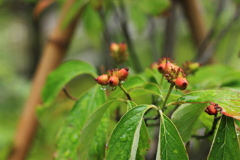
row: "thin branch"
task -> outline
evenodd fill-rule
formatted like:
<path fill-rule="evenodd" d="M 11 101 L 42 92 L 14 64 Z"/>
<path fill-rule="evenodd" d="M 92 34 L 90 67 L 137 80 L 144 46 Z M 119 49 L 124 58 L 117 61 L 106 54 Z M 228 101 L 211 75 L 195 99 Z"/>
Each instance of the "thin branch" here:
<path fill-rule="evenodd" d="M 207 48 L 207 45 L 208 47 L 210 41 L 212 38 L 218 26 L 219 22 L 221 18 L 222 12 L 224 10 L 225 4 L 225 0 L 220 0 L 218 4 L 218 6 L 212 21 L 211 28 L 203 40 L 200 44 L 197 51 L 196 58 L 199 59 L 200 57 Z"/>
<path fill-rule="evenodd" d="M 122 85 L 123 84 L 119 83 L 119 86 L 126 96 L 127 96 L 128 100 L 132 101 L 130 94 L 128 93 Z"/>
<path fill-rule="evenodd" d="M 111 43 L 111 38 L 110 31 L 108 27 L 108 25 L 106 19 L 106 14 L 103 7 L 102 6 L 99 10 L 99 12 L 98 12 L 103 24 L 103 30 L 104 28 L 103 34 L 104 42 L 103 40 L 104 45 L 102 46 L 106 46 L 104 48 L 105 51 L 104 51 L 106 68 L 112 68 L 112 60 L 109 53 L 110 53 L 109 48 L 109 47 Z M 106 54 L 105 52 L 106 50 Z"/>
<path fill-rule="evenodd" d="M 213 135 L 215 130 L 216 130 L 216 125 L 217 127 L 218 121 L 219 121 L 221 117 L 216 117 L 216 114 L 213 121 L 213 124 L 211 130 L 206 134 L 202 136 L 196 135 L 192 135 L 193 138 L 200 139 L 204 139 Z"/>
<path fill-rule="evenodd" d="M 172 1 L 171 12 L 170 16 L 166 18 L 165 31 L 163 47 L 163 56 L 169 57 L 172 58 L 174 57 L 174 52 L 176 37 L 176 33 L 177 13 L 177 3 L 173 0 Z"/>
<path fill-rule="evenodd" d="M 214 52 L 213 52 L 219 44 L 224 37 L 235 23 L 235 22 L 239 20 L 240 16 L 240 7 L 238 7 L 235 12 L 235 13 L 232 18 L 222 29 L 217 36 L 215 42 L 212 43 L 205 51 L 202 55 L 202 56 L 199 60 L 199 61 L 201 64 L 205 64 L 208 60 L 209 58 L 213 56 Z"/>
<path fill-rule="evenodd" d="M 127 23 L 127 15 L 126 11 L 125 6 L 122 0 L 120 0 L 120 12 L 122 13 L 118 13 L 118 11 L 117 7 L 115 7 L 116 9 L 116 15 L 118 19 L 120 22 L 121 29 L 123 34 L 125 38 L 125 40 L 128 45 L 128 46 L 130 53 L 131 60 L 133 61 L 133 65 L 134 69 L 138 72 L 142 71 L 142 69 L 141 64 L 139 60 L 136 52 L 132 41 L 131 38 Z"/>
<path fill-rule="evenodd" d="M 65 2 L 61 14 L 55 27 L 49 38 L 49 40 L 46 44 L 40 61 L 38 65 L 37 70 L 34 76 L 31 91 L 24 107 L 24 109 L 19 121 L 18 126 L 12 148 L 8 157 L 8 160 L 24 160 L 26 157 L 32 143 L 34 139 L 34 136 L 37 130 L 38 124 L 36 113 L 36 108 L 42 101 L 41 96 L 41 92 L 46 80 L 46 78 L 50 72 L 56 68 L 62 61 L 66 53 L 69 44 L 74 34 L 75 29 L 80 16 L 85 7 L 81 8 L 77 14 L 73 18 L 70 22 L 69 25 L 64 28 L 62 27 L 68 14 L 67 14 L 74 4 L 75 0 L 70 0 Z"/>
<path fill-rule="evenodd" d="M 63 89 L 63 91 L 67 97 L 75 101 L 79 100 L 75 97 L 71 95 L 70 94 L 67 90 L 65 86 Z"/>

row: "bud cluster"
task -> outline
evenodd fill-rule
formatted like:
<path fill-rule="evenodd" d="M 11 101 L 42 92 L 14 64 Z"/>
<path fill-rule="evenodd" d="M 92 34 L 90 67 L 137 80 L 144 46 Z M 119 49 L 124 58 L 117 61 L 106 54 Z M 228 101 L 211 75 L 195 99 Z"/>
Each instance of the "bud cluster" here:
<path fill-rule="evenodd" d="M 188 82 L 186 78 L 186 74 L 184 73 L 183 69 L 173 63 L 173 61 L 168 58 L 164 58 L 166 57 L 163 58 L 159 60 L 158 70 L 162 75 L 166 77 L 166 80 L 170 83 L 175 85 L 176 89 L 185 90 L 187 88 L 188 84 Z"/>
<path fill-rule="evenodd" d="M 118 85 L 122 83 L 124 83 L 128 76 L 128 73 L 129 69 L 127 68 L 123 68 L 121 69 L 116 69 L 108 70 L 108 74 L 103 74 L 96 78 L 95 77 L 95 81 L 99 84 L 102 85 L 102 86 L 103 91 L 104 89 L 105 91 L 108 86 L 111 90 L 115 90 L 117 86 Z"/>
<path fill-rule="evenodd" d="M 127 60 L 128 56 L 127 48 L 128 48 L 126 43 L 122 42 L 118 44 L 116 43 L 111 43 L 110 46 L 110 54 L 114 60 L 115 62 L 120 63 L 121 63 Z"/>
<path fill-rule="evenodd" d="M 199 69 L 200 65 L 200 64 L 196 62 L 192 62 L 186 61 L 186 62 L 182 64 L 182 67 L 187 75 L 189 74 L 193 74 Z"/>
<path fill-rule="evenodd" d="M 217 103 L 213 103 L 212 101 L 208 107 L 206 107 L 205 112 L 209 114 L 210 115 L 217 115 L 219 109 L 220 111 L 221 109 Z"/>

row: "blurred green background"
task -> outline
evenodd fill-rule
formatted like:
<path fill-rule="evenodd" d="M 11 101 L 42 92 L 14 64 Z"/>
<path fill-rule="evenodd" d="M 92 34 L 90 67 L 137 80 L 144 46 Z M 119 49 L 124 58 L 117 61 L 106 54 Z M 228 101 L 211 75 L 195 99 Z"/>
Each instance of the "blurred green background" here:
<path fill-rule="evenodd" d="M 0 0 L 0 159 L 5 159 L 13 142 L 14 133 L 25 101 L 30 91 L 31 81 L 43 49 L 49 35 L 54 27 L 64 0 L 54 2 L 48 7 L 37 17 L 32 16 L 37 0 Z M 76 31 L 74 37 L 64 61 L 70 59 L 77 59 L 86 61 L 92 64 L 98 68 L 104 64 L 107 68 L 113 66 L 107 57 L 109 56 L 108 42 L 118 42 L 126 41 L 117 17 L 124 16 L 120 11 L 119 1 L 107 1 L 103 4 L 105 23 L 98 11 L 94 6 L 88 6 L 84 12 Z M 125 16 L 127 23 L 128 29 L 134 49 L 140 62 L 141 68 L 146 68 L 166 54 L 164 47 L 167 22 L 172 13 L 170 1 L 166 0 L 141 0 L 137 1 L 124 1 L 126 11 Z M 239 2 L 231 0 L 224 1 L 220 0 L 202 0 L 197 3 L 201 15 L 207 32 L 213 29 L 213 33 L 208 42 L 214 45 L 208 53 L 211 58 L 211 63 L 227 65 L 240 71 L 239 59 L 240 43 L 240 20 L 236 13 L 239 13 Z M 40 126 L 27 159 L 29 160 L 52 159 L 56 137 L 60 125 L 64 122 L 64 118 L 73 104 L 73 102 L 60 94 L 55 104 L 44 112 L 40 112 Z M 187 21 L 179 4 L 175 7 L 174 30 L 173 40 L 169 43 L 173 44 L 171 49 L 173 50 L 169 56 L 175 59 L 176 63 L 181 64 L 187 60 L 191 61 L 195 61 L 198 48 L 193 42 L 192 35 Z M 80 76 L 71 81 L 68 86 L 72 94 L 77 97 L 78 96 L 95 84 L 92 77 L 88 76 Z M 134 59 L 129 59 L 126 64 L 129 68 L 133 68 Z M 108 40 L 104 34 L 106 27 L 109 38 Z"/>

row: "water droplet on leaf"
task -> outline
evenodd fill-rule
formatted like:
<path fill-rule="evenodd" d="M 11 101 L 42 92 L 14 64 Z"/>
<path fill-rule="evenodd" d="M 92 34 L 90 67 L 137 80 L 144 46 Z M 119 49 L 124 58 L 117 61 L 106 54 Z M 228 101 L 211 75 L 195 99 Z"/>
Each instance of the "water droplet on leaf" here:
<path fill-rule="evenodd" d="M 217 141 L 217 143 L 220 143 L 220 138 L 218 136 Z"/>
<path fill-rule="evenodd" d="M 122 84 L 126 82 L 124 81 L 119 82 Z"/>
<path fill-rule="evenodd" d="M 101 86 L 101 90 L 106 90 L 107 87 L 105 86 Z"/>
<path fill-rule="evenodd" d="M 125 135 L 123 135 L 120 137 L 120 141 L 127 141 L 127 136 Z"/>

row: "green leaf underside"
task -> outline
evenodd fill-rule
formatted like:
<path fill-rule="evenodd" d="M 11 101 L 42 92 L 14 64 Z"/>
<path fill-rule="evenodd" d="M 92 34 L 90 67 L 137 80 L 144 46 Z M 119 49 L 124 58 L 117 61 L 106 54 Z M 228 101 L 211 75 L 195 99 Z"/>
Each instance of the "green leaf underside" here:
<path fill-rule="evenodd" d="M 166 159 L 175 160 L 187 160 L 188 158 L 184 145 L 182 141 L 179 133 L 171 120 L 161 111 L 160 112 L 161 117 L 160 122 L 159 143 L 158 144 L 157 156 L 156 160 L 168 160 Z"/>
<path fill-rule="evenodd" d="M 208 158 L 208 160 L 238 160 L 240 159 L 240 155 L 239 144 L 237 138 L 236 130 L 235 129 L 234 122 L 233 118 L 229 117 L 223 115 L 220 121 L 220 123 L 214 138 L 211 148 Z"/>
<path fill-rule="evenodd" d="M 142 121 L 142 125 L 140 131 L 140 135 L 138 147 L 137 152 L 136 159 L 139 160 L 145 160 L 144 153 L 145 152 L 150 148 L 150 139 L 146 125 L 144 121 Z"/>
<path fill-rule="evenodd" d="M 173 123 L 174 123 L 178 130 L 184 142 L 188 142 L 191 137 L 191 132 L 193 128 L 194 125 L 201 114 L 206 106 L 206 104 L 202 103 L 204 104 L 184 104 L 179 107 L 178 108 L 173 114 L 171 119 Z"/>
<path fill-rule="evenodd" d="M 130 94 L 134 97 L 140 96 L 148 94 L 152 94 L 157 96 L 163 99 L 162 93 L 158 85 L 157 85 L 153 83 L 147 83 L 143 85 L 143 86 L 135 88 L 131 90 L 130 89 Z"/>
<path fill-rule="evenodd" d="M 225 90 L 201 90 L 203 91 L 198 91 L 187 94 L 181 97 L 177 100 L 177 103 L 206 103 L 213 102 L 218 104 L 222 109 L 221 113 L 227 116 L 232 117 L 238 120 L 240 120 L 240 93 L 235 91 Z"/>
<path fill-rule="evenodd" d="M 115 159 L 122 160 L 135 160 L 137 156 L 137 151 L 139 142 L 140 132 L 143 120 L 143 116 L 146 111 L 151 108 L 153 108 L 157 109 L 155 106 L 151 105 L 141 105 L 134 108 L 125 114 L 118 123 L 113 132 L 108 143 L 108 146 L 106 150 L 106 160 L 111 160 Z"/>
<path fill-rule="evenodd" d="M 85 62 L 81 61 L 73 60 L 69 60 L 71 61 L 68 61 L 59 66 L 57 69 L 50 73 L 46 81 L 46 83 L 43 89 L 42 93 L 42 97 L 43 101 L 46 106 L 49 106 L 53 100 L 57 97 L 58 94 L 64 86 L 66 84 L 72 79 L 77 76 L 83 74 L 89 74 L 95 77 L 97 76 L 95 67 Z"/>
<path fill-rule="evenodd" d="M 124 100 L 120 99 L 113 99 L 108 101 L 96 110 L 91 114 L 86 122 L 83 127 L 79 142 L 80 144 L 78 151 L 79 151 L 79 156 L 81 160 L 85 160 L 89 157 L 87 157 L 89 150 L 89 148 L 93 140 L 94 134 L 96 131 L 97 126 L 98 128 L 99 123 L 101 120 L 104 114 L 107 110 L 110 105 L 114 102 L 119 101 L 124 102 Z M 105 147 L 104 148 L 105 150 Z M 104 154 L 104 151 L 103 152 Z"/>
<path fill-rule="evenodd" d="M 80 131 L 82 128 L 87 119 L 93 111 L 104 103 L 106 98 L 104 92 L 100 90 L 98 85 L 95 86 L 95 87 L 81 97 L 75 104 L 73 108 L 67 117 L 65 125 L 62 128 L 57 141 L 57 159 L 67 159 L 71 158 L 73 159 L 77 159 L 77 149 L 79 145 L 79 141 Z M 105 135 L 107 131 L 106 121 L 107 117 L 105 117 L 103 121 L 99 122 L 102 124 L 99 126 L 105 127 L 105 129 L 100 127 L 98 129 L 97 133 L 101 133 L 94 137 L 97 139 L 102 139 L 97 142 L 97 144 L 93 144 L 91 151 L 92 151 L 92 155 L 97 155 L 101 157 L 101 155 L 98 155 L 97 150 L 101 149 L 105 144 L 106 139 Z"/>

